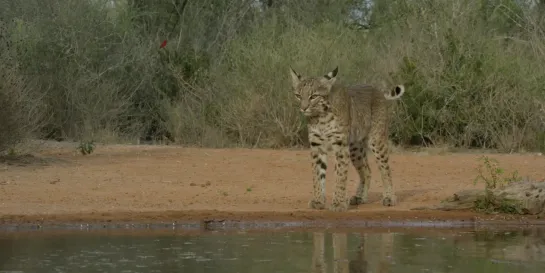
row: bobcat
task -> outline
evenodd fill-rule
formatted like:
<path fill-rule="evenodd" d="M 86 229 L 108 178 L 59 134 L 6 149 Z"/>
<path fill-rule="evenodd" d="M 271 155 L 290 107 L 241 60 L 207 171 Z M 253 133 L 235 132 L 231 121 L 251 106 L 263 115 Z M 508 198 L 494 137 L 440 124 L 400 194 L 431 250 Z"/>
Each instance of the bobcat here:
<path fill-rule="evenodd" d="M 392 101 L 400 98 L 405 93 L 405 86 L 397 85 L 388 92 L 383 92 L 370 85 L 344 86 L 336 83 L 336 77 L 338 73 L 338 67 L 321 77 L 302 77 L 290 67 L 293 89 L 302 113 L 307 119 L 312 161 L 314 172 L 313 198 L 309 203 L 309 207 L 315 209 L 325 209 L 325 189 L 326 163 L 327 153 L 333 151 L 336 158 L 335 172 L 337 177 L 335 191 L 330 210 L 335 211 L 346 211 L 349 205 L 357 206 L 368 202 L 368 190 L 371 178 L 370 168 L 367 161 L 368 147 L 373 153 L 379 166 L 384 187 L 382 203 L 385 206 L 395 206 L 397 202 L 393 187 L 389 162 L 388 131 Z M 356 193 L 348 202 L 346 192 L 348 165 L 349 158 L 358 172 L 360 180 Z"/>

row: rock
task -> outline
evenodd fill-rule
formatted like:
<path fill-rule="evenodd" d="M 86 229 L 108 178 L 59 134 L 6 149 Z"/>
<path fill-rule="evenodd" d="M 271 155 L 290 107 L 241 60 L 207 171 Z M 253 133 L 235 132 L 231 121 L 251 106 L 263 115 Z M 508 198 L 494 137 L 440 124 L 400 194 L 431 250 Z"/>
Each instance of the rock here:
<path fill-rule="evenodd" d="M 503 187 L 492 190 L 491 206 L 500 211 L 520 214 L 541 215 L 545 215 L 545 182 L 538 182 L 523 181 L 511 183 Z M 464 190 L 454 194 L 445 200 L 439 205 L 434 208 L 440 210 L 463 210 L 475 208 L 477 200 L 485 200 L 485 190 Z"/>
<path fill-rule="evenodd" d="M 545 212 L 545 182 L 519 182 L 515 183 L 512 183 L 503 189 L 497 189 L 493 191 L 494 195 L 503 200 L 510 202 L 514 202 L 518 203 L 523 214 L 537 215 Z"/>

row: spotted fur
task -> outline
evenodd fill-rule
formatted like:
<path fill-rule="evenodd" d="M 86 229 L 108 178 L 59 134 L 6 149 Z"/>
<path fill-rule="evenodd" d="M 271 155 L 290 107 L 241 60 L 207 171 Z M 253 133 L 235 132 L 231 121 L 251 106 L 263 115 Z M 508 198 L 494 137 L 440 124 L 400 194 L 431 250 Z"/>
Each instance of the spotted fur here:
<path fill-rule="evenodd" d="M 395 206 L 397 201 L 393 187 L 389 162 L 388 129 L 392 103 L 404 94 L 405 90 L 404 85 L 397 85 L 386 93 L 370 85 L 363 85 L 345 86 L 336 83 L 338 68 L 321 77 L 303 77 L 292 69 L 290 71 L 295 96 L 299 103 L 300 110 L 307 119 L 313 169 L 313 197 L 309 204 L 310 208 L 317 209 L 325 209 L 325 183 L 327 164 L 327 154 L 332 151 L 336 159 L 335 170 L 336 178 L 335 191 L 330 210 L 337 211 L 346 211 L 349 205 L 357 205 L 367 203 L 371 174 L 367 159 L 368 151 L 372 152 L 376 159 L 379 167 L 384 187 L 382 202 L 384 206 Z M 358 172 L 360 181 L 355 195 L 348 200 L 346 191 L 349 160 Z"/>

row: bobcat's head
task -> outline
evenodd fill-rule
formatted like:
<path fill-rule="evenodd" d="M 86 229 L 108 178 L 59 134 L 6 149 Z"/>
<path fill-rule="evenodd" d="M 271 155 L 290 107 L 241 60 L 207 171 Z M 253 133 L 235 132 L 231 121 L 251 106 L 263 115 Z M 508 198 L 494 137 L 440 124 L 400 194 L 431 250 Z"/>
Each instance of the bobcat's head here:
<path fill-rule="evenodd" d="M 328 98 L 331 90 L 336 80 L 336 76 L 338 72 L 338 67 L 321 77 L 304 77 L 300 75 L 291 68 L 290 71 L 295 96 L 299 103 L 300 110 L 306 117 L 319 116 L 328 112 L 331 107 Z"/>

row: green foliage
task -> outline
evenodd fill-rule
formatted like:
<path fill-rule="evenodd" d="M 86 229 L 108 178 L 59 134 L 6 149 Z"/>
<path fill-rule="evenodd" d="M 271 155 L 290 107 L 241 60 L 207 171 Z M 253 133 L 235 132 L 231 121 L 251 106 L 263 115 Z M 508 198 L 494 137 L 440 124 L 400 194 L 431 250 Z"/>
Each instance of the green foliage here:
<path fill-rule="evenodd" d="M 83 155 L 89 155 L 94 152 L 94 150 L 96 146 L 94 141 L 82 141 L 77 148 L 78 151 Z"/>
<path fill-rule="evenodd" d="M 507 176 L 505 176 L 505 170 L 499 166 L 499 164 L 497 160 L 493 158 L 490 158 L 487 156 L 480 157 L 481 164 L 477 167 L 478 175 L 474 180 L 474 184 L 476 184 L 480 181 L 484 182 L 486 190 L 491 190 L 495 189 L 499 187 L 504 187 L 510 183 L 520 181 L 521 178 L 516 170 Z"/>
<path fill-rule="evenodd" d="M 500 187 L 504 187 L 513 182 L 521 181 L 521 178 L 516 170 L 506 176 L 504 169 L 500 167 L 497 160 L 483 155 L 479 160 L 483 162 L 477 167 L 478 174 L 474 181 L 475 184 L 481 181 L 485 183 L 485 195 L 479 198 L 475 202 L 475 209 L 479 211 L 490 213 L 494 212 L 513 213 L 521 213 L 520 203 L 514 200 L 508 200 L 504 198 L 500 198 L 495 195 L 493 191 Z"/>
<path fill-rule="evenodd" d="M 408 90 L 396 109 L 390 130 L 393 141 L 401 145 L 447 144 L 458 147 L 495 148 L 504 151 L 543 150 L 545 79 L 545 37 L 540 10 L 522 6 L 511 0 L 455 0 L 379 1 L 371 8 L 356 1 L 267 1 L 259 7 L 254 0 L 232 1 L 143 1 L 139 0 L 117 1 L 114 8 L 108 0 L 90 1 L 62 0 L 53 2 L 30 0 L 0 0 L 0 21 L 5 22 L 6 28 L 0 40 L 9 42 L 8 56 L 12 59 L 0 65 L 0 73 L 9 73 L 22 84 L 6 89 L 0 81 L 0 105 L 0 109 L 22 109 L 0 117 L 0 125 L 25 128 L 8 141 L 0 134 L 0 146 L 8 147 L 30 133 L 55 139 L 72 139 L 168 141 L 172 143 L 214 147 L 235 146 L 280 148 L 307 144 L 305 120 L 298 112 L 291 91 L 288 70 L 289 65 L 304 75 L 319 75 L 338 65 L 340 81 L 346 83 L 366 82 L 380 86 L 404 83 Z M 361 20 L 354 8 L 370 20 Z M 165 48 L 158 48 L 163 40 L 168 40 Z"/>

